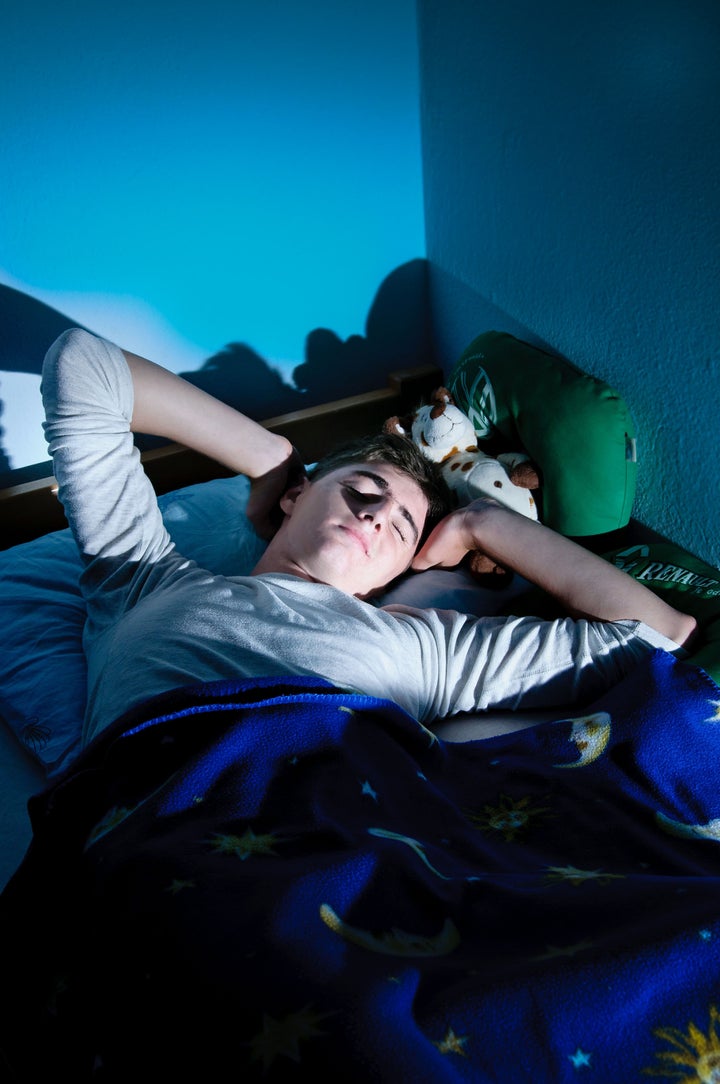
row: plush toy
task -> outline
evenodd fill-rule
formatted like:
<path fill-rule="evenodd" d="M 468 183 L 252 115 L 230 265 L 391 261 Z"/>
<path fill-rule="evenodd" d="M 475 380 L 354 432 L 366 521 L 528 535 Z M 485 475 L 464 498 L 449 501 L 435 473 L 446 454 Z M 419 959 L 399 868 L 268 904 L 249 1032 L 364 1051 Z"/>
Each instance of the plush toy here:
<path fill-rule="evenodd" d="M 429 460 L 440 464 L 443 475 L 460 508 L 480 496 L 491 497 L 535 521 L 539 518 L 533 491 L 540 487 L 539 472 L 524 453 L 506 452 L 493 457 L 478 447 L 476 432 L 469 417 L 461 411 L 446 388 L 440 387 L 433 392 L 430 403 L 422 406 L 407 418 L 391 417 L 384 424 L 383 430 L 409 437 Z M 484 577 L 489 573 L 507 576 L 507 570 L 485 554 L 475 550 L 465 561 L 474 574 Z"/>

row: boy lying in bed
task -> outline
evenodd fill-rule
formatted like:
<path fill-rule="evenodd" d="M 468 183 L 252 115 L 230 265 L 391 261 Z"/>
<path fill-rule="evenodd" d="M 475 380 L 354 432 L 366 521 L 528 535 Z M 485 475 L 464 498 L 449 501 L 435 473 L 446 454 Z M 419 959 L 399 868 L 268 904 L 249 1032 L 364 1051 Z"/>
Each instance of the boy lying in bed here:
<path fill-rule="evenodd" d="M 82 330 L 63 333 L 47 354 L 43 372 L 46 434 L 63 505 L 85 563 L 81 586 L 89 608 L 84 641 L 88 662 L 88 701 L 84 737 L 86 743 L 127 709 L 159 693 L 188 684 L 237 677 L 315 674 L 342 688 L 391 699 L 423 723 L 463 711 L 551 707 L 587 701 L 618 680 L 656 646 L 676 653 L 694 633 L 695 619 L 672 608 L 628 575 L 541 525 L 485 499 L 448 515 L 441 483 L 409 442 L 378 436 L 351 451 L 322 462 L 310 480 L 300 474 L 291 444 L 171 373 Z M 156 434 L 199 450 L 254 481 L 248 513 L 263 531 L 278 501 L 284 517 L 250 576 L 213 576 L 178 553 L 164 528 L 156 499 L 133 444 L 132 431 Z M 555 596 L 571 616 L 551 622 L 529 617 L 477 618 L 453 612 L 379 607 L 366 600 L 409 568 L 455 567 L 467 551 L 478 547 Z"/>

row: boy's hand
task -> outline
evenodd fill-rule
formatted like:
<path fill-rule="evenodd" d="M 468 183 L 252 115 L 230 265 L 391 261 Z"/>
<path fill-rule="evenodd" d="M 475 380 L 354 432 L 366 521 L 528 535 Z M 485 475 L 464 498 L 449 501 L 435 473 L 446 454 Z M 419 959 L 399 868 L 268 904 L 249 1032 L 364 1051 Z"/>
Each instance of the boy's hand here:
<path fill-rule="evenodd" d="M 501 507 L 497 502 L 489 498 L 480 498 L 465 507 L 453 511 L 436 525 L 425 543 L 413 560 L 412 567 L 416 572 L 434 567 L 453 568 L 459 564 L 468 552 L 482 549 L 480 537 L 482 519 L 495 508 Z"/>
<path fill-rule="evenodd" d="M 259 477 L 251 479 L 251 488 L 246 510 L 246 514 L 259 537 L 268 540 L 273 537 L 282 521 L 283 516 L 279 506 L 280 497 L 293 485 L 307 475 L 298 450 L 292 447 L 290 456 L 278 465 Z"/>

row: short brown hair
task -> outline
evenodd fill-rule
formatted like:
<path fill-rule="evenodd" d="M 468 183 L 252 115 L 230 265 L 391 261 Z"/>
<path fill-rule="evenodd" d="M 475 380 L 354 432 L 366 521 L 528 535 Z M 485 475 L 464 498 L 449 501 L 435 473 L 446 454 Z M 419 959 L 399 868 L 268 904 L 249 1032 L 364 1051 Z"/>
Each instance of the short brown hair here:
<path fill-rule="evenodd" d="M 409 438 L 390 433 L 380 433 L 344 444 L 322 458 L 308 473 L 311 481 L 324 476 L 336 470 L 353 464 L 379 462 L 388 464 L 408 475 L 418 485 L 428 502 L 428 511 L 422 536 L 422 541 L 435 524 L 449 512 L 453 506 L 451 494 L 437 464 L 426 459 Z"/>

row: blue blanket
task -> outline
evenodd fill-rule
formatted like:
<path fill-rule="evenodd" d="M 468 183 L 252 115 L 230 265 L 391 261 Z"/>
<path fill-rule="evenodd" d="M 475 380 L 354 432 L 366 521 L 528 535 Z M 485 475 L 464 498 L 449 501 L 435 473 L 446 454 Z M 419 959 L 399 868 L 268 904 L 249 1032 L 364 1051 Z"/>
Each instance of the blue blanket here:
<path fill-rule="evenodd" d="M 300 1079 L 411 1082 L 544 1082 L 715 1081 L 720 1068 L 720 690 L 704 672 L 659 653 L 580 715 L 498 738 L 458 745 L 441 742 L 391 702 L 353 695 L 314 680 L 284 679 L 216 684 L 178 691 L 130 714 L 99 738 L 56 785 L 30 802 L 36 837 L 20 870 L 0 899 L 4 985 L 13 1003 L 3 1015 L 3 1050 L 18 1082 L 57 1078 L 114 1082 L 181 1079 L 213 1082 Z"/>

